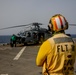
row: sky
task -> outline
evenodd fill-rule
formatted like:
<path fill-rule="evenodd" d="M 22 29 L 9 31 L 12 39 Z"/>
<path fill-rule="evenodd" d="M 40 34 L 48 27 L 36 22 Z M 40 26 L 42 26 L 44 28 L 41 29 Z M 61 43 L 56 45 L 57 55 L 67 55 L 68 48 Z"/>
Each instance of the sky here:
<path fill-rule="evenodd" d="M 49 22 L 49 20 L 53 15 L 58 14 L 62 14 L 67 20 L 69 24 L 76 24 L 76 0 L 0 0 L 0 29 L 2 28 L 14 26 L 19 25 L 23 25 L 35 22 L 43 23 L 44 24 L 43 27 L 46 28 L 47 28 L 47 26 Z M 0 35 L 9 35 L 16 34 L 21 31 L 26 30 L 26 28 L 24 27 L 20 27 L 22 28 L 17 28 L 2 30 L 0 30 Z M 69 29 L 65 31 L 67 32 L 65 33 L 76 34 L 76 27 L 74 26 L 69 26 Z"/>

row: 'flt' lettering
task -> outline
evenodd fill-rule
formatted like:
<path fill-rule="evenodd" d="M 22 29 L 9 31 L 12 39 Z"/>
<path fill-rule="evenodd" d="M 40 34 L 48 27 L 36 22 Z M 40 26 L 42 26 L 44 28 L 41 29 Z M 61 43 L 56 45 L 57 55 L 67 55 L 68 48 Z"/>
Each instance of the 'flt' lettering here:
<path fill-rule="evenodd" d="M 69 51 L 68 45 L 57 45 L 57 52 L 62 52 Z M 72 45 L 70 46 L 72 51 L 76 50 L 73 48 L 75 48 L 74 45 Z"/>

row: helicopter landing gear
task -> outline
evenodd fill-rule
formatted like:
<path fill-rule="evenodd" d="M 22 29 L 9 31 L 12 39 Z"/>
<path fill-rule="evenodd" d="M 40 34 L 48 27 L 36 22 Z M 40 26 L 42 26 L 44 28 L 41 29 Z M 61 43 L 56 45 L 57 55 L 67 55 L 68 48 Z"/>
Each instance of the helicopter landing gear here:
<path fill-rule="evenodd" d="M 24 46 L 28 45 L 26 44 L 28 43 L 24 43 Z"/>

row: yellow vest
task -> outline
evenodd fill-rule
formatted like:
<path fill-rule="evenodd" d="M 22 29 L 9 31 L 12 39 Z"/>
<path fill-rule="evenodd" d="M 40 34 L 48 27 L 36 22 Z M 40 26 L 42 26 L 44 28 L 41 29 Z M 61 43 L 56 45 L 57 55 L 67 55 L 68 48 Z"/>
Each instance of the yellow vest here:
<path fill-rule="evenodd" d="M 45 41 L 41 46 L 38 53 L 36 60 L 36 64 L 39 66 L 43 66 L 43 71 L 42 71 L 44 74 L 49 73 L 49 75 L 74 75 L 74 68 L 75 56 L 75 52 L 76 48 L 74 43 L 72 39 L 73 38 L 71 38 L 68 36 L 62 33 L 58 34 L 57 34 Z"/>

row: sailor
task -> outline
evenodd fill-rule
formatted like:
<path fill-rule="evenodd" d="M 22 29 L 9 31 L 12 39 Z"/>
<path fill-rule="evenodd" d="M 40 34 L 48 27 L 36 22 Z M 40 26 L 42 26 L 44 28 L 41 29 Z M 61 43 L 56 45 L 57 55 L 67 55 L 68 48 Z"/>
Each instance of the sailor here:
<path fill-rule="evenodd" d="M 11 38 L 11 44 L 12 48 L 14 45 L 16 48 L 16 35 L 14 33 Z"/>
<path fill-rule="evenodd" d="M 75 44 L 70 36 L 69 36 L 65 34 L 65 30 L 68 29 L 68 23 L 66 19 L 63 15 L 59 14 L 55 14 L 57 15 L 52 16 L 49 22 L 49 25 L 48 26 L 50 30 L 52 33 L 52 37 L 51 37 L 42 44 L 38 52 L 36 60 L 36 65 L 44 68 L 42 70 L 43 75 L 74 75 L 74 71 L 75 55 L 76 55 L 75 52 L 76 49 Z"/>

